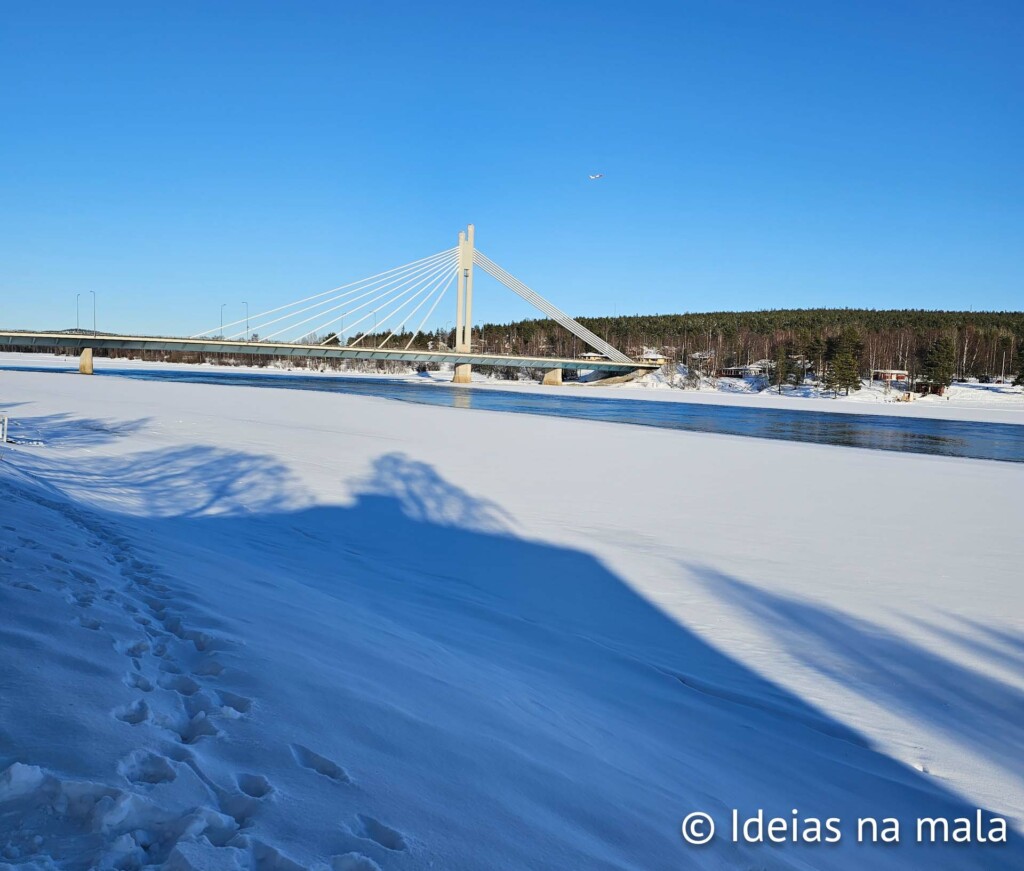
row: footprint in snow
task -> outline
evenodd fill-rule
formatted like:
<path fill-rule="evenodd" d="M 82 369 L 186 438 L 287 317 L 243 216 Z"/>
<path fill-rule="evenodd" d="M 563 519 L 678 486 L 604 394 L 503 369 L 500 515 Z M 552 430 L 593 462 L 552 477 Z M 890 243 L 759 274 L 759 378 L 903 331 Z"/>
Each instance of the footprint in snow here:
<path fill-rule="evenodd" d="M 291 748 L 294 758 L 298 764 L 321 775 L 338 782 L 350 783 L 351 779 L 346 771 L 336 763 L 300 744 L 292 744 Z"/>
<path fill-rule="evenodd" d="M 273 792 L 273 787 L 267 778 L 261 775 L 243 773 L 236 775 L 236 782 L 240 790 L 251 798 L 260 799 L 264 798 Z"/>
<path fill-rule="evenodd" d="M 356 826 L 351 827 L 352 834 L 373 841 L 386 849 L 393 851 L 403 851 L 407 849 L 407 845 L 402 834 L 396 830 L 374 818 L 367 815 L 358 814 Z"/>
<path fill-rule="evenodd" d="M 150 651 L 150 645 L 148 641 L 144 639 L 131 642 L 119 642 L 115 644 L 115 648 L 121 653 L 132 658 L 137 658 Z"/>
<path fill-rule="evenodd" d="M 40 589 L 34 585 L 28 582 L 20 581 L 13 582 L 13 586 L 17 588 L 35 592 L 40 592 Z"/>
<path fill-rule="evenodd" d="M 249 713 L 252 707 L 252 700 L 244 696 L 240 695 L 224 690 L 218 690 L 217 694 L 222 705 L 240 715 Z"/>
<path fill-rule="evenodd" d="M 183 725 L 179 727 L 170 727 L 177 735 L 180 742 L 185 745 L 194 745 L 204 738 L 215 738 L 220 737 L 221 733 L 210 719 L 205 711 L 200 711 L 193 716 Z"/>
<path fill-rule="evenodd" d="M 123 683 L 127 686 L 133 689 L 137 689 L 144 692 L 151 692 L 154 688 L 152 682 L 147 678 L 137 672 L 128 672 L 123 679 Z"/>
<path fill-rule="evenodd" d="M 199 684 L 189 676 L 182 674 L 166 674 L 158 679 L 158 683 L 162 688 L 174 691 L 183 696 L 191 696 L 196 694 L 201 688 Z"/>
<path fill-rule="evenodd" d="M 167 608 L 166 603 L 152 596 L 147 596 L 143 598 L 144 604 L 158 617 L 162 617 Z"/>
<path fill-rule="evenodd" d="M 145 750 L 135 750 L 118 763 L 117 769 L 119 774 L 131 782 L 136 783 L 159 784 L 173 781 L 177 777 L 177 772 L 169 759 L 161 755 Z"/>
<path fill-rule="evenodd" d="M 131 725 L 136 725 L 140 724 L 148 719 L 150 714 L 149 707 L 144 700 L 137 700 L 128 704 L 115 709 L 113 713 L 116 718 Z"/>
<path fill-rule="evenodd" d="M 79 592 L 71 595 L 67 601 L 71 604 L 83 609 L 87 609 L 91 607 L 95 600 L 95 593 L 89 592 Z"/>
<path fill-rule="evenodd" d="M 225 671 L 225 666 L 219 661 L 212 657 L 208 657 L 196 667 L 195 672 L 197 675 L 214 677 L 218 677 Z"/>

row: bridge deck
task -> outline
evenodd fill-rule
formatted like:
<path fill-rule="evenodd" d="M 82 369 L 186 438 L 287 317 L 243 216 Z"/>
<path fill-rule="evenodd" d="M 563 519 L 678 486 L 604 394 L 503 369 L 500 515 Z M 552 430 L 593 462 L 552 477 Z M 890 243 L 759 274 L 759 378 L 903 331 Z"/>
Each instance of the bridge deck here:
<path fill-rule="evenodd" d="M 55 347 L 75 349 L 87 348 L 113 350 L 146 350 L 234 355 L 249 355 L 336 359 L 468 364 L 477 366 L 517 367 L 549 370 L 554 369 L 596 370 L 619 374 L 640 370 L 653 371 L 659 367 L 654 364 L 635 362 L 624 363 L 607 360 L 500 355 L 446 351 L 435 352 L 419 350 L 357 348 L 286 343 L 232 341 L 206 338 L 200 339 L 146 336 L 128 336 L 71 332 L 0 331 L 0 347 Z"/>

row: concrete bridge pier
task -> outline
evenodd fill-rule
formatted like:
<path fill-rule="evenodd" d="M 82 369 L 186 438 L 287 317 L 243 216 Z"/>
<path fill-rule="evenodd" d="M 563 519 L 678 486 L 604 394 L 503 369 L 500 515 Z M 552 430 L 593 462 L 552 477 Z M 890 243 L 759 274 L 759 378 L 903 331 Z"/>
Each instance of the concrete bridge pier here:
<path fill-rule="evenodd" d="M 471 374 L 472 368 L 471 364 L 468 363 L 464 364 L 456 364 L 452 381 L 452 383 L 459 384 L 467 384 L 471 383 Z"/>
<path fill-rule="evenodd" d="M 81 349 L 79 360 L 79 374 L 94 375 L 93 358 L 93 349 L 88 347 Z"/>
<path fill-rule="evenodd" d="M 562 368 L 555 368 L 545 371 L 542 382 L 542 385 L 547 386 L 561 386 L 563 383 L 563 372 Z"/>

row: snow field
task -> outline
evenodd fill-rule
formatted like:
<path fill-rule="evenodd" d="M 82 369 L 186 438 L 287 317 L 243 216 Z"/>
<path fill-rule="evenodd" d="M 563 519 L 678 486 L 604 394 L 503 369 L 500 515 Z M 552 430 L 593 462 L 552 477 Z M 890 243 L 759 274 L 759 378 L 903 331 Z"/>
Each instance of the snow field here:
<path fill-rule="evenodd" d="M 1014 466 L 425 407 L 357 397 L 0 372 L 0 403 L 27 444 L 8 447 L 0 461 L 0 657 L 0 860 L 19 868 L 492 869 L 807 868 L 1002 868 L 1022 860 L 1017 834 L 1008 847 L 781 847 L 725 843 L 689 849 L 678 835 L 684 814 L 699 808 L 724 821 L 730 808 L 824 816 L 998 813 L 1024 819 L 1020 559 L 1022 469 Z"/>

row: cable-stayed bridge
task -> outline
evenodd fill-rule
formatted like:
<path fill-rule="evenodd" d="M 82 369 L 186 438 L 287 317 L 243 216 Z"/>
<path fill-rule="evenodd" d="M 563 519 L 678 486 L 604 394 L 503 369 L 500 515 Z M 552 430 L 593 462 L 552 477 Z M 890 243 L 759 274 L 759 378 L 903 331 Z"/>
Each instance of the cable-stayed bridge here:
<path fill-rule="evenodd" d="M 454 364 L 454 383 L 468 383 L 473 365 L 544 369 L 546 384 L 561 383 L 563 369 L 594 370 L 613 376 L 649 370 L 657 366 L 631 359 L 549 302 L 475 248 L 473 225 L 459 235 L 457 246 L 374 275 L 277 306 L 187 337 L 120 335 L 79 330 L 62 332 L 0 331 L 0 347 L 57 347 L 81 350 L 81 371 L 92 374 L 92 349 L 145 350 L 233 355 L 248 355 Z M 592 349 L 587 356 L 579 358 L 535 357 L 475 352 L 471 344 L 474 273 L 477 266 Z M 413 348 L 435 312 L 454 286 L 456 299 L 454 348 Z"/>

